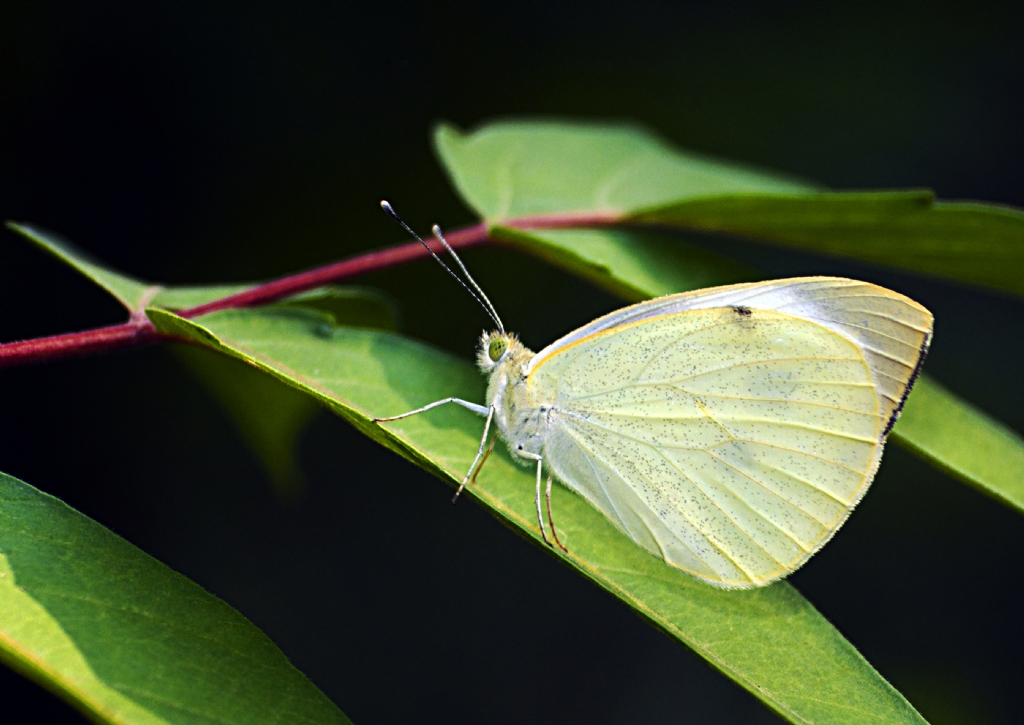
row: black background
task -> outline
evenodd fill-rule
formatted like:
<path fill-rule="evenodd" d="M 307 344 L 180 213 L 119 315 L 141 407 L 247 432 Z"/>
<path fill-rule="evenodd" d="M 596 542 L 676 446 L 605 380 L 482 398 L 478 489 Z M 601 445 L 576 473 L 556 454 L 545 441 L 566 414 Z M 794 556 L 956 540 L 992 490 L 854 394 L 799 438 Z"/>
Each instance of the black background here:
<path fill-rule="evenodd" d="M 838 188 L 931 187 L 943 196 L 1024 205 L 1023 6 L 1019 3 L 462 3 L 54 3 L 0 2 L 0 215 L 55 229 L 112 266 L 146 279 L 175 283 L 240 281 L 271 277 L 401 240 L 375 203 L 386 196 L 421 230 L 435 221 L 450 229 L 472 221 L 444 179 L 427 143 L 431 125 L 442 118 L 466 127 L 499 116 L 519 114 L 641 121 L 681 146 L 802 175 Z M 308 490 L 298 503 L 282 504 L 222 410 L 164 348 L 0 371 L 0 468 L 62 498 L 234 605 L 263 629 L 356 723 L 435 722 L 738 723 L 777 721 L 759 703 L 611 598 L 510 533 L 470 502 L 452 508 L 446 487 L 322 412 L 299 441 Z M 837 538 L 791 580 L 934 723 L 1002 723 L 1020 720 L 1024 519 L 891 446 L 871 493 Z M 837 273 L 881 282 L 915 297 L 936 312 L 937 334 L 926 372 L 1016 429 L 1024 430 L 1019 300 L 873 268 L 725 240 L 703 240 L 708 246 L 779 275 Z M 6 231 L 0 244 L 0 340 L 11 340 L 118 322 L 124 315 L 104 294 Z M 479 249 L 465 256 L 507 321 L 535 348 L 620 302 L 537 261 L 500 249 Z M 440 271 L 422 263 L 365 278 L 403 301 L 404 331 L 469 357 L 484 317 Z M 2 670 L 0 700 L 29 720 L 82 720 L 35 685 Z"/>

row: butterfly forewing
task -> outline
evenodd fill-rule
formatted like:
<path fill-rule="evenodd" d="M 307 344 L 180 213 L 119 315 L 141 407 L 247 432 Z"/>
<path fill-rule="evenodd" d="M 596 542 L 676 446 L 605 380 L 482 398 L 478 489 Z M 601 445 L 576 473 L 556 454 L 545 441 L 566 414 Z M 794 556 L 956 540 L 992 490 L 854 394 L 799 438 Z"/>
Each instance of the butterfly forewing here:
<path fill-rule="evenodd" d="M 721 307 L 675 310 L 660 300 L 620 311 L 620 324 L 605 325 L 582 337 L 575 333 L 539 354 L 531 365 L 527 386 L 531 403 L 555 407 L 544 453 L 547 464 L 566 485 L 580 493 L 639 544 L 679 568 L 723 587 L 755 586 L 781 577 L 798 567 L 834 533 L 866 490 L 878 463 L 888 420 L 896 406 L 878 391 L 878 375 L 861 344 L 818 320 L 761 308 Z M 905 387 L 918 361 L 908 356 L 909 369 L 892 377 Z M 812 311 L 829 319 L 842 315 L 819 306 Z M 873 326 L 872 317 L 861 315 L 852 325 Z M 657 312 L 643 315 L 646 304 Z M 878 332 L 893 338 L 893 329 Z"/>

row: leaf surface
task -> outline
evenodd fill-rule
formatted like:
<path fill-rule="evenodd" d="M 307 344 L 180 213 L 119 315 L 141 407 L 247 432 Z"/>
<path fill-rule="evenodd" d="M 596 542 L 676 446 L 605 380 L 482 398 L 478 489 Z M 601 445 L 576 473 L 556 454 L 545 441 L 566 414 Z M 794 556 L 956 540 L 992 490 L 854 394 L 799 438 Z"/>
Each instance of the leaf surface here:
<path fill-rule="evenodd" d="M 585 278 L 627 300 L 638 301 L 666 294 L 722 284 L 755 281 L 761 277 L 756 271 L 676 238 L 635 229 L 614 229 L 600 228 L 522 231 L 499 226 L 491 229 L 490 234 L 493 238 L 530 253 Z"/>
<path fill-rule="evenodd" d="M 64 698 L 96 722 L 138 725 L 173 723 L 348 723 L 348 719 L 286 659 L 279 649 L 260 631 L 235 610 L 95 522 L 57 500 L 6 474 L 0 474 L 0 660 Z"/>
<path fill-rule="evenodd" d="M 541 214 L 605 212 L 619 217 L 623 222 L 734 234 L 811 251 L 859 259 L 1024 295 L 1024 211 L 987 204 L 936 202 L 930 191 L 831 192 L 777 173 L 731 164 L 676 149 L 654 135 L 632 127 L 548 122 L 497 122 L 466 134 L 450 126 L 440 126 L 435 135 L 436 149 L 459 194 L 486 222 L 496 225 L 513 218 Z"/>
<path fill-rule="evenodd" d="M 741 235 L 814 252 L 842 256 L 988 287 L 1005 292 L 1024 294 L 1024 277 L 1018 273 L 1024 265 L 1024 214 L 1020 210 L 978 203 L 936 202 L 930 192 L 842 192 L 794 197 L 749 196 L 715 200 L 698 200 L 644 212 L 635 217 L 639 221 Z"/>
<path fill-rule="evenodd" d="M 638 127 L 604 124 L 575 124 L 556 122 L 499 122 L 484 125 L 473 133 L 464 133 L 451 125 L 440 125 L 434 134 L 435 147 L 456 188 L 468 205 L 491 223 L 518 217 L 574 211 L 601 211 L 627 215 L 641 209 L 676 203 L 682 199 L 715 197 L 731 194 L 795 193 L 814 189 L 808 182 L 677 150 L 650 132 Z"/>
<path fill-rule="evenodd" d="M 973 485 L 983 492 L 1024 513 L 1024 439 L 1016 432 L 988 416 L 931 379 L 921 378 L 917 383 L 891 435 L 901 444 L 951 475 Z"/>
<path fill-rule="evenodd" d="M 583 499 L 559 485 L 553 493 L 554 510 L 570 554 L 557 556 L 691 649 L 793 723 L 922 723 L 920 716 L 798 592 L 785 582 L 754 591 L 719 591 L 672 568 L 635 545 Z M 188 321 L 162 309 L 148 311 L 157 328 L 249 362 L 323 402 L 375 440 L 455 485 L 470 465 L 482 430 L 482 419 L 457 406 L 443 406 L 428 413 L 382 425 L 372 423 L 372 417 L 394 415 L 450 395 L 482 401 L 485 381 L 470 363 L 399 335 L 373 330 L 333 326 L 331 319 L 313 310 L 268 308 L 225 311 Z M 505 451 L 497 449 L 468 493 L 519 534 L 539 543 L 533 500 L 533 476 L 513 463 Z"/>

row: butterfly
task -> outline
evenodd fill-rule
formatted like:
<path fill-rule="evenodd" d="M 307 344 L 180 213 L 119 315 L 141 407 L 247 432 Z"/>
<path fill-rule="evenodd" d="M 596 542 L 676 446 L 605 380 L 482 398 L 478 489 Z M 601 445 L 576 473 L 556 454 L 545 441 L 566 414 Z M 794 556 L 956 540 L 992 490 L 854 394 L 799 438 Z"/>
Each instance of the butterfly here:
<path fill-rule="evenodd" d="M 718 587 L 739 589 L 766 585 L 796 571 L 834 535 L 866 492 L 878 468 L 884 444 L 918 376 L 932 337 L 933 317 L 927 309 L 903 295 L 867 282 L 831 277 L 806 277 L 717 287 L 661 297 L 627 307 L 590 322 L 534 354 L 503 327 L 495 309 L 435 226 L 434 231 L 473 286 L 467 286 L 498 327 L 482 335 L 477 363 L 489 380 L 484 405 L 451 397 L 381 422 L 407 417 L 452 402 L 486 417 L 478 453 L 458 492 L 477 472 L 491 450 L 486 445 L 492 423 L 517 460 L 536 467 L 535 500 L 540 534 L 546 543 L 562 548 L 551 511 L 550 494 L 554 478 L 587 500 L 635 543 L 672 566 Z M 541 500 L 544 470 L 548 519 L 546 530 Z M 385 210 L 416 236 L 383 201 Z"/>

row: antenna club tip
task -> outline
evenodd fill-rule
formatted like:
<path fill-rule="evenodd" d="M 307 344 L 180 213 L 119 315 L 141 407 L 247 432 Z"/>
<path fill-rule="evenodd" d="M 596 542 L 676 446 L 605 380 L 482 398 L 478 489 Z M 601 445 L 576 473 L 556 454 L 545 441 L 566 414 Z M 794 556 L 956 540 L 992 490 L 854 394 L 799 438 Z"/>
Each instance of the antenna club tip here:
<path fill-rule="evenodd" d="M 380 203 L 381 208 L 398 223 L 404 225 L 404 223 L 394 210 L 390 203 L 386 200 L 381 200 Z"/>

